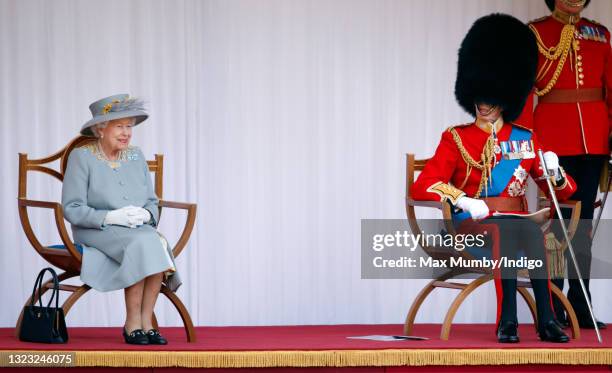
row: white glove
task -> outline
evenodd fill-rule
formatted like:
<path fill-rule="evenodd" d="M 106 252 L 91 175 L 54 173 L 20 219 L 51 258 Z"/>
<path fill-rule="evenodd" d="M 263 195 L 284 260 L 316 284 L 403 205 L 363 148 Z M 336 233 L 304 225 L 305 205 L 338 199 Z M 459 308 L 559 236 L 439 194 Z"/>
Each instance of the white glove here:
<path fill-rule="evenodd" d="M 140 223 L 136 225 L 141 225 L 146 222 L 147 222 L 151 219 L 151 215 L 149 211 L 141 207 L 131 206 L 126 206 L 125 208 L 128 215 L 130 217 L 134 219 L 138 222 Z"/>
<path fill-rule="evenodd" d="M 543 154 L 544 161 L 549 173 L 553 175 L 556 182 L 561 181 L 564 177 L 560 170 L 559 161 L 558 157 L 553 151 L 548 151 Z"/>
<path fill-rule="evenodd" d="M 127 227 L 132 228 L 136 227 L 137 220 L 129 216 L 125 208 L 120 209 L 112 210 L 107 213 L 102 224 L 107 225 L 118 225 Z"/>
<path fill-rule="evenodd" d="M 103 224 L 108 225 L 118 225 L 125 226 L 131 228 L 135 228 L 141 225 L 146 221 L 149 221 L 151 217 L 149 212 L 145 209 L 132 206 L 127 206 L 122 208 L 110 211 L 109 211 L 105 217 Z"/>
<path fill-rule="evenodd" d="M 559 161 L 558 157 L 555 153 L 551 151 L 548 151 L 543 154 L 544 161 L 548 170 L 552 173 L 556 173 L 558 171 L 559 167 Z"/>
<path fill-rule="evenodd" d="M 456 206 L 461 209 L 467 212 L 471 215 L 473 220 L 478 220 L 486 218 L 489 214 L 489 208 L 483 200 L 471 198 L 465 196 L 461 196 L 457 201 Z"/>

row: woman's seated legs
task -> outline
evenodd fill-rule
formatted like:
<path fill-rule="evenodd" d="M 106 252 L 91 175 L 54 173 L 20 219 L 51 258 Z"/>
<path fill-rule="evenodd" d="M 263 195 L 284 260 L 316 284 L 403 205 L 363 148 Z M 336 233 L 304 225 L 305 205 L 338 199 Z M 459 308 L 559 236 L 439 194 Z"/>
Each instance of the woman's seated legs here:
<path fill-rule="evenodd" d="M 138 329 L 148 330 L 153 329 L 152 319 L 154 307 L 160 291 L 163 277 L 163 273 L 157 273 L 149 276 L 124 290 L 126 307 L 126 317 L 125 328 L 128 333 Z"/>
<path fill-rule="evenodd" d="M 146 331 L 150 330 L 154 328 L 152 322 L 153 313 L 155 304 L 159 294 L 163 277 L 163 273 L 158 273 L 147 277 L 144 281 L 144 288 L 142 300 L 141 315 L 142 324 L 142 328 Z"/>
<path fill-rule="evenodd" d="M 124 290 L 126 310 L 126 317 L 125 328 L 128 334 L 135 330 L 142 329 L 142 309 L 143 293 L 145 286 L 145 279 L 144 279 L 129 287 Z"/>

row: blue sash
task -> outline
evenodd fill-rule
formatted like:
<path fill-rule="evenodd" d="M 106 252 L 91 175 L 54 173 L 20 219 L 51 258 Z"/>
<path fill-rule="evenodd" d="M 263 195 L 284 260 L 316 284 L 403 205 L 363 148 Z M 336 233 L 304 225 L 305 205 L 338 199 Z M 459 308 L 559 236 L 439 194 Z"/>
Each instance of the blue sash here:
<path fill-rule="evenodd" d="M 502 157 L 492 170 L 491 173 L 491 177 L 488 181 L 488 185 L 486 191 L 481 192 L 481 197 L 489 196 L 490 197 L 499 196 L 506 188 L 513 176 L 515 170 L 523 159 L 505 159 Z M 513 125 L 509 140 L 510 141 L 514 141 L 531 140 L 532 134 L 531 132 L 522 128 Z M 470 217 L 469 213 L 461 211 L 453 214 L 453 221 L 456 225 L 465 219 Z"/>

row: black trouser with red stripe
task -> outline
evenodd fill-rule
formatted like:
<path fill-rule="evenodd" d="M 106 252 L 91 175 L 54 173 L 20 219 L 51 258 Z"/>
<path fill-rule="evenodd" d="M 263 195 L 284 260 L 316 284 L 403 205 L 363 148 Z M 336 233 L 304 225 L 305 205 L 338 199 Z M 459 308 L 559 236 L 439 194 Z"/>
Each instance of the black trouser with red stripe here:
<path fill-rule="evenodd" d="M 589 282 L 592 256 L 591 252 L 592 242 L 590 235 L 592 228 L 592 221 L 594 214 L 594 204 L 597 194 L 601 169 L 609 157 L 604 155 L 580 155 L 578 156 L 563 156 L 559 157 L 560 164 L 564 169 L 575 181 L 577 185 L 577 190 L 570 198 L 581 202 L 581 219 L 572 241 L 578 264 L 590 299 Z M 580 324 L 590 323 L 590 316 L 585 298 L 582 292 L 576 272 L 568 251 L 566 253 L 569 288 L 567 296 L 575 311 Z M 554 306 L 557 319 L 566 320 L 561 304 L 555 299 Z M 553 283 L 563 290 L 564 285 L 564 279 L 553 279 Z M 571 209 L 563 209 L 562 213 L 565 219 L 569 219 L 571 215 Z M 558 238 L 564 237 L 556 226 L 556 234 Z"/>
<path fill-rule="evenodd" d="M 554 318 L 551 300 L 545 248 L 543 234 L 538 224 L 526 218 L 519 218 L 504 216 L 486 218 L 482 224 L 494 224 L 498 226 L 500 237 L 500 255 L 513 259 L 518 259 L 521 253 L 529 259 L 542 261 L 543 265 L 529 270 L 529 275 L 535 298 L 539 325 L 543 325 Z M 501 300 L 499 321 L 517 321 L 517 269 L 513 267 L 501 267 L 501 279 L 496 278 L 496 284 L 498 296 L 501 289 Z"/>

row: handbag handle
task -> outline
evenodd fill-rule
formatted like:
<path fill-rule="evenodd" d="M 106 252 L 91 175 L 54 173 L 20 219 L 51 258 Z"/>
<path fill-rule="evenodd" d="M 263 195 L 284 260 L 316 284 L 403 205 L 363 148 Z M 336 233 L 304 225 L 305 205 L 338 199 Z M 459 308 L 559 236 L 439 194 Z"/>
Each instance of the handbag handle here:
<path fill-rule="evenodd" d="M 48 267 L 40 271 L 38 275 L 33 288 L 31 302 L 31 306 L 35 306 L 35 295 L 38 288 L 39 297 L 38 302 L 40 307 L 42 308 L 42 288 L 43 280 L 45 272 L 49 271 L 51 273 L 54 285 L 51 297 L 47 303 L 47 307 L 51 306 L 50 305 L 55 297 L 55 309 L 59 308 L 59 281 L 56 272 L 52 268 Z"/>

